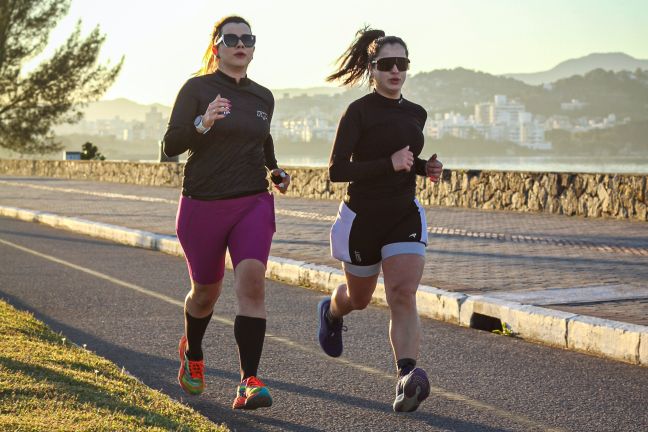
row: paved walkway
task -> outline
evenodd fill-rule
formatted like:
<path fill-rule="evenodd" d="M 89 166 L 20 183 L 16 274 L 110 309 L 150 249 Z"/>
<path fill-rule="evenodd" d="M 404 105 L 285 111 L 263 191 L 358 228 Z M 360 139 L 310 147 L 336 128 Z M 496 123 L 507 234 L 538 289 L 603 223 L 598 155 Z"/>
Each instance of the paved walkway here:
<path fill-rule="evenodd" d="M 545 307 L 648 326 L 648 225 L 644 222 L 590 219 L 551 215 L 432 207 L 426 210 L 430 233 L 423 283 L 446 290 L 504 298 Z M 0 176 L 0 205 L 37 210 L 165 234 L 174 234 L 174 221 L 179 191 L 175 189 L 60 179 Z M 339 266 L 329 253 L 328 232 L 339 203 L 331 201 L 287 198 L 278 196 L 275 201 L 277 212 L 277 229 L 271 255 L 331 266 Z"/>

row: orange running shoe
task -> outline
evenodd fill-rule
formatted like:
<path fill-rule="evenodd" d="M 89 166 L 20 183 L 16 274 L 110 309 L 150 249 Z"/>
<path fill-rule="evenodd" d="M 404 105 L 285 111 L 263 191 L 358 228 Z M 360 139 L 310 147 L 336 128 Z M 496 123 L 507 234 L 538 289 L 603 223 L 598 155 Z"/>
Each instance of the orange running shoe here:
<path fill-rule="evenodd" d="M 262 407 L 270 407 L 272 404 L 272 398 L 269 391 L 263 382 L 254 375 L 243 380 L 237 389 L 237 395 L 233 403 L 233 409 L 256 409 Z"/>
<path fill-rule="evenodd" d="M 198 395 L 202 393 L 205 387 L 204 380 L 204 360 L 194 361 L 188 359 L 186 354 L 187 340 L 186 336 L 183 335 L 179 343 L 180 366 L 178 376 L 178 381 L 183 390 L 189 394 L 194 395 Z"/>

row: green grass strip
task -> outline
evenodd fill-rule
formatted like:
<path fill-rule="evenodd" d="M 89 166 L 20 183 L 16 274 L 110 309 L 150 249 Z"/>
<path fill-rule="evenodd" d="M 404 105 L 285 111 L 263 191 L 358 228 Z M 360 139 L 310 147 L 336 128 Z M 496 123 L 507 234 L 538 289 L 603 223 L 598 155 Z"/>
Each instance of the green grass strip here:
<path fill-rule="evenodd" d="M 19 311 L 0 299 L 0 430 L 15 431 L 188 431 L 229 431 L 225 426 L 216 425 L 192 409 L 155 390 L 149 388 L 107 360 L 87 350 L 75 346 L 28 313 Z"/>

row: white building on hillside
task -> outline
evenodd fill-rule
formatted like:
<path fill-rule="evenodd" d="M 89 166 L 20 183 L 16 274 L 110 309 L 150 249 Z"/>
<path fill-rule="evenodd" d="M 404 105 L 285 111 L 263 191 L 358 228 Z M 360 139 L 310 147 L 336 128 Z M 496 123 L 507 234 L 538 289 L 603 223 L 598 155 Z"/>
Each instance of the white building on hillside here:
<path fill-rule="evenodd" d="M 551 143 L 545 142 L 544 131 L 544 125 L 534 118 L 532 114 L 526 111 L 524 105 L 516 101 L 511 101 L 504 95 L 495 95 L 492 102 L 475 104 L 474 115 L 468 117 L 453 112 L 435 115 L 434 119 L 430 119 L 426 126 L 426 134 L 434 139 L 440 139 L 447 135 L 453 136 L 465 139 L 473 139 L 477 137 L 483 137 L 489 140 L 498 141 L 509 141 L 525 147 L 536 149 L 551 149 Z"/>

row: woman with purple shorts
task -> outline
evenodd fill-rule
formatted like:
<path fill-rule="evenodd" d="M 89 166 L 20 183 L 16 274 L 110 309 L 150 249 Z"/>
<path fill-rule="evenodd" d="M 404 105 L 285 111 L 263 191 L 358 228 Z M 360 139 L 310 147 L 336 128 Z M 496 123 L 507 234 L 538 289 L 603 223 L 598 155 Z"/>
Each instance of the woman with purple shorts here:
<path fill-rule="evenodd" d="M 164 141 L 164 151 L 167 156 L 176 156 L 188 150 L 189 154 L 184 170 L 183 186 L 176 221 L 176 233 L 184 251 L 191 280 L 191 289 L 185 300 L 185 332 L 179 343 L 180 367 L 178 377 L 179 384 L 188 393 L 196 395 L 204 391 L 204 363 L 201 343 L 221 291 L 227 249 L 234 269 L 238 309 L 234 324 L 234 332 L 239 354 L 241 379 L 233 405 L 233 409 L 253 409 L 272 405 L 271 394 L 257 375 L 265 335 L 266 321 L 264 281 L 267 261 L 275 228 L 273 195 L 268 191 L 268 169 L 277 189 L 284 194 L 291 180 L 288 174 L 277 166 L 270 129 L 275 101 L 271 92 L 247 77 L 247 68 L 253 57 L 255 40 L 248 22 L 241 17 L 229 16 L 218 22 L 214 27 L 201 70 L 182 87 L 175 102 Z"/>

